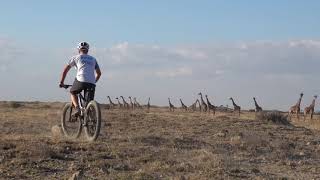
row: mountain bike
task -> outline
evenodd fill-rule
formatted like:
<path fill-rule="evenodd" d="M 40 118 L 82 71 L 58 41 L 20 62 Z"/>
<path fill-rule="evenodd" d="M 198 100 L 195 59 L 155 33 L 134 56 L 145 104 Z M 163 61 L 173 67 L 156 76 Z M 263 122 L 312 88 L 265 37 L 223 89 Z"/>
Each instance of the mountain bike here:
<path fill-rule="evenodd" d="M 72 116 L 72 111 L 75 110 L 72 103 L 67 103 L 63 108 L 61 122 L 61 126 L 64 134 L 67 138 L 71 138 L 73 139 L 78 138 L 81 134 L 83 127 L 88 141 L 95 141 L 98 137 L 100 132 L 101 124 L 101 113 L 99 105 L 94 99 L 94 88 L 92 89 L 86 89 L 82 92 L 77 95 L 80 109 L 80 115 L 76 116 Z M 67 89 L 73 85 L 62 85 L 61 88 Z"/>

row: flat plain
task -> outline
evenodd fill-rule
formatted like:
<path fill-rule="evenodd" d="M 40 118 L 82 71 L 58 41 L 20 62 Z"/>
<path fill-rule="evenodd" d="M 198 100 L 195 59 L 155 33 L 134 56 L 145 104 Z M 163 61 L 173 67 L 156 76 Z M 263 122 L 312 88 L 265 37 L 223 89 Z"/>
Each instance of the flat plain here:
<path fill-rule="evenodd" d="M 144 110 L 130 110 L 108 109 L 102 104 L 102 128 L 100 136 L 96 142 L 87 142 L 83 136 L 76 140 L 68 140 L 61 134 L 52 131 L 52 127 L 60 124 L 61 112 L 64 103 L 18 102 L 0 102 L 0 179 L 68 179 L 75 175 L 79 175 L 80 179 L 244 179 L 320 179 L 320 116 L 315 116 L 314 120 L 302 120 L 292 119 L 291 125 L 283 125 L 256 118 L 254 112 L 242 112 L 240 118 L 228 112 L 219 112 L 214 116 L 208 113 L 192 112 L 184 112 L 178 109 L 174 112 L 169 112 L 167 108 L 152 108 L 149 113 Z"/>

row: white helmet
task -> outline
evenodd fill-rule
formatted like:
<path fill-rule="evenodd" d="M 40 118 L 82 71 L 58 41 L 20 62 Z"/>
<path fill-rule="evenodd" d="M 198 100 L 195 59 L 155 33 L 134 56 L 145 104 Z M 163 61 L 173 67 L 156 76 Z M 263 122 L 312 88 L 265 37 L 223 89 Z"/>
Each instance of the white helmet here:
<path fill-rule="evenodd" d="M 85 49 L 89 50 L 89 44 L 86 42 L 81 42 L 79 43 L 77 48 L 80 50 L 81 49 Z"/>

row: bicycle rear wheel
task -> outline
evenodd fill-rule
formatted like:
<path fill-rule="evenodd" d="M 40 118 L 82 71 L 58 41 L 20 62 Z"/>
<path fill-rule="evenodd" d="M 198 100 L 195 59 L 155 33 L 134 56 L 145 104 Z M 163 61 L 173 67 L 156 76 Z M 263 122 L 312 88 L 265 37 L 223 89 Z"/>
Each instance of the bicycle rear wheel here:
<path fill-rule="evenodd" d="M 68 138 L 77 138 L 80 136 L 82 128 L 82 125 L 80 117 L 74 118 L 71 116 L 73 108 L 72 104 L 71 103 L 67 103 L 64 107 L 62 112 L 61 125 L 64 135 Z"/>
<path fill-rule="evenodd" d="M 101 126 L 101 113 L 100 108 L 97 102 L 93 100 L 88 103 L 85 113 L 85 125 L 84 129 L 88 140 L 91 141 L 95 141 L 99 135 Z"/>

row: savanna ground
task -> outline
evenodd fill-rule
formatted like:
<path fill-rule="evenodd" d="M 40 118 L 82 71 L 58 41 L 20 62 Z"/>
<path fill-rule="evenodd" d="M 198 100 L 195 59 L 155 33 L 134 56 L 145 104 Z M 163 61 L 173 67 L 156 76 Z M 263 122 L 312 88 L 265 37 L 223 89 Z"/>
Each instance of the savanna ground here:
<path fill-rule="evenodd" d="M 293 119 L 292 125 L 281 125 L 254 118 L 254 113 L 242 113 L 240 118 L 228 113 L 219 113 L 214 117 L 208 114 L 195 113 L 178 111 L 172 113 L 163 108 L 154 108 L 148 113 L 142 110 L 130 111 L 108 110 L 102 107 L 102 117 L 103 121 L 101 135 L 96 142 L 90 143 L 83 138 L 72 141 L 51 132 L 52 127 L 59 124 L 63 103 L 19 103 L 1 102 L 0 107 L 0 179 L 67 179 L 78 172 L 83 179 L 239 179 L 243 178 L 254 179 L 320 179 L 320 117 L 304 122 Z"/>

